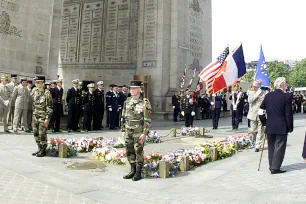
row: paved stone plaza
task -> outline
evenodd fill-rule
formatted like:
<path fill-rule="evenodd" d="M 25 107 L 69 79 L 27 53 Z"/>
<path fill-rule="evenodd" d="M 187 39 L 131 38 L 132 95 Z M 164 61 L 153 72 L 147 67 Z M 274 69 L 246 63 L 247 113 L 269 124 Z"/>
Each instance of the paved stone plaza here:
<path fill-rule="evenodd" d="M 36 148 L 32 134 L 0 134 L 0 154 L 1 158 L 0 169 L 0 203 L 78 203 L 131 203 L 135 204 L 160 203 L 178 204 L 183 203 L 235 203 L 239 204 L 264 203 L 306 203 L 306 198 L 305 194 L 306 166 L 301 157 L 302 148 L 305 131 L 305 115 L 295 115 L 295 131 L 289 137 L 284 166 L 289 172 L 281 175 L 271 175 L 268 170 L 267 150 L 264 154 L 261 171 L 257 171 L 260 154 L 248 149 L 230 158 L 205 165 L 196 169 L 180 174 L 176 178 L 162 179 L 143 179 L 139 183 L 121 179 L 125 172 L 125 167 L 106 164 L 105 170 L 68 170 L 66 166 L 77 161 L 87 161 L 91 159 L 90 154 L 79 154 L 77 158 L 67 159 L 62 159 L 50 157 L 40 158 L 32 157 L 31 152 Z M 146 152 L 166 153 L 179 147 L 191 148 L 204 139 L 180 138 L 174 139 L 167 137 L 163 143 L 146 145 Z M 209 127 L 210 133 L 217 139 L 232 135 L 244 134 L 246 130 L 246 120 L 244 120 L 241 130 L 236 133 L 230 129 L 230 118 L 222 118 L 219 130 L 211 131 L 211 120 L 198 121 L 194 124 Z M 169 121 L 154 121 L 152 129 L 156 130 L 162 135 L 166 135 L 174 124 Z M 103 131 L 102 133 L 91 133 L 92 136 L 115 137 L 121 136 L 120 132 Z M 78 134 L 50 134 L 49 137 L 78 137 L 85 136 L 85 132 Z M 184 122 L 176 123 L 178 129 Z"/>

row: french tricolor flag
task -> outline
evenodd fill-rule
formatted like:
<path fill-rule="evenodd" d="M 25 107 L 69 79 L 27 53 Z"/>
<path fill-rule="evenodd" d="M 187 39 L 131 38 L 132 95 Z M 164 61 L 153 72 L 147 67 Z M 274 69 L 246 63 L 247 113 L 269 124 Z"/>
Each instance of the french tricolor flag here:
<path fill-rule="evenodd" d="M 238 79 L 242 77 L 246 72 L 246 68 L 243 51 L 242 44 L 240 46 L 233 51 L 233 53 L 229 54 L 227 58 L 223 64 L 219 72 L 216 76 L 213 83 L 213 92 L 216 93 L 222 90 L 227 87 L 232 85 L 236 83 Z"/>

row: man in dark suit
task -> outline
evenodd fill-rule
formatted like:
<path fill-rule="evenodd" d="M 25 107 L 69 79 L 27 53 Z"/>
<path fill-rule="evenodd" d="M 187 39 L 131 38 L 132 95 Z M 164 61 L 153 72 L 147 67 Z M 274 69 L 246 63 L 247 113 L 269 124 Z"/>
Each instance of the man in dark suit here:
<path fill-rule="evenodd" d="M 212 94 L 210 98 L 211 109 L 212 117 L 213 129 L 218 129 L 218 124 L 220 116 L 222 103 L 222 99 L 220 95 L 219 94 L 215 95 L 217 94 Z"/>
<path fill-rule="evenodd" d="M 63 111 L 63 105 L 62 101 L 63 93 L 62 83 L 62 79 L 59 79 L 56 81 L 57 85 L 57 86 L 51 89 L 52 98 L 53 104 L 53 112 L 52 116 L 54 124 L 54 128 L 52 125 L 53 131 L 54 132 L 61 132 L 60 129 L 60 122 Z"/>
<path fill-rule="evenodd" d="M 186 91 L 186 95 L 182 98 L 181 110 L 183 111 L 181 113 L 184 117 L 185 115 L 185 127 L 192 127 L 193 125 L 193 121 L 195 114 L 195 104 L 193 99 L 189 91 Z"/>
<path fill-rule="evenodd" d="M 180 111 L 180 97 L 178 91 L 176 91 L 174 95 L 172 97 L 172 104 L 174 112 L 173 116 L 173 120 L 174 122 L 178 122 L 177 117 L 178 119 L 178 115 Z"/>
<path fill-rule="evenodd" d="M 102 124 L 104 112 L 104 96 L 103 85 L 103 81 L 99 81 L 97 84 L 98 88 L 96 89 L 94 93 L 95 97 L 95 105 L 93 119 L 94 117 L 93 124 L 93 129 L 96 130 L 102 130 Z"/>
<path fill-rule="evenodd" d="M 287 86 L 286 80 L 284 77 L 280 77 L 275 80 L 274 85 L 276 90 L 266 95 L 260 107 L 258 114 L 263 116 L 265 110 L 267 115 L 266 128 L 265 133 L 267 134 L 268 146 L 269 165 L 271 174 L 285 173 L 286 171 L 280 169 L 283 161 L 286 149 L 287 139 L 287 134 L 293 131 L 293 114 L 291 105 L 292 101 L 291 97 L 285 93 Z M 264 122 L 261 116 L 260 119 Z"/>
<path fill-rule="evenodd" d="M 80 112 L 82 105 L 81 90 L 77 87 L 79 87 L 79 81 L 80 80 L 76 79 L 72 81 L 73 85 L 74 86 L 69 89 L 68 88 L 67 94 L 66 101 L 68 105 L 68 117 L 67 128 L 68 132 L 71 132 L 71 130 L 78 132 L 80 132 L 78 128 L 78 124 L 79 120 Z"/>
<path fill-rule="evenodd" d="M 243 93 L 242 92 L 238 92 L 239 86 L 240 85 L 236 84 L 234 85 L 234 89 L 229 98 L 229 100 L 232 100 L 231 108 L 232 116 L 232 129 L 234 130 L 236 129 L 237 131 L 239 124 L 239 120 L 241 111 L 241 107 L 243 110 L 242 101 L 243 100 L 245 100 L 241 97 L 243 97 Z"/>

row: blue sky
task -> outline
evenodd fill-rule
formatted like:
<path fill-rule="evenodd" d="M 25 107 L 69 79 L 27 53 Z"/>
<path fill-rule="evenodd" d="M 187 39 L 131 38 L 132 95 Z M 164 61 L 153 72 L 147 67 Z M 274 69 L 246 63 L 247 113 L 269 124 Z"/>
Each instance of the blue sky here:
<path fill-rule="evenodd" d="M 246 61 L 259 60 L 260 43 L 262 43 L 264 53 L 267 60 L 298 60 L 306 58 L 306 28 L 305 24 L 306 14 L 305 10 L 306 6 L 306 0 L 220 0 L 212 0 L 212 39 L 213 43 L 212 50 L 212 57 L 215 58 L 220 54 L 228 43 L 231 51 L 242 42 Z"/>

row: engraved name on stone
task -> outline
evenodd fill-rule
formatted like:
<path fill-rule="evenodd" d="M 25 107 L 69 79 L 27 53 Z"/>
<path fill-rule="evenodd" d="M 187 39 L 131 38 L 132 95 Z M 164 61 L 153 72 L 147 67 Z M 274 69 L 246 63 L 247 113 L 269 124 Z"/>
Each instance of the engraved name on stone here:
<path fill-rule="evenodd" d="M 129 35 L 129 26 L 130 8 L 129 10 L 130 4 L 130 0 L 113 0 L 108 2 L 108 13 L 106 26 L 105 47 L 105 62 L 124 62 L 128 61 Z"/>
<path fill-rule="evenodd" d="M 156 60 L 157 56 L 157 1 L 155 0 L 145 0 L 144 9 L 144 32 L 143 53 L 143 60 Z"/>
<path fill-rule="evenodd" d="M 62 62 L 76 62 L 77 60 L 78 41 L 79 29 L 79 23 L 80 17 L 79 13 L 80 9 L 80 5 L 78 4 L 74 4 L 76 5 L 64 5 L 63 10 L 62 26 L 61 37 L 61 56 Z"/>
<path fill-rule="evenodd" d="M 96 1 L 98 2 L 89 3 L 85 3 L 83 7 L 82 18 L 83 18 L 82 22 L 80 50 L 80 62 L 100 62 L 101 44 L 102 23 L 103 13 L 103 1 Z"/>
<path fill-rule="evenodd" d="M 192 9 L 191 11 L 190 9 L 189 22 L 189 42 L 190 56 L 193 56 L 191 57 L 201 59 L 203 55 L 203 49 L 202 51 L 203 43 L 203 29 L 202 29 L 204 25 L 203 20 L 203 14 L 200 12 L 195 11 Z"/>
<path fill-rule="evenodd" d="M 17 12 L 19 7 L 19 5 L 9 1 L 5 0 L 0 0 L 0 8 L 8 10 L 15 12 Z"/>

